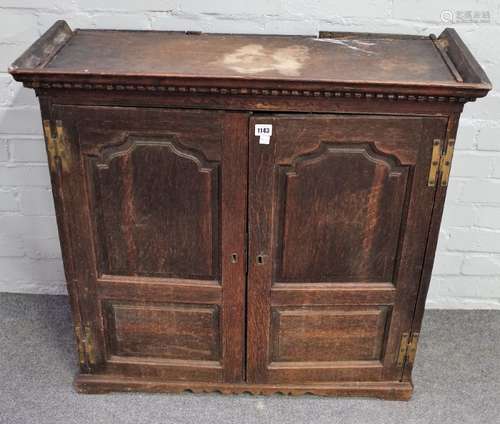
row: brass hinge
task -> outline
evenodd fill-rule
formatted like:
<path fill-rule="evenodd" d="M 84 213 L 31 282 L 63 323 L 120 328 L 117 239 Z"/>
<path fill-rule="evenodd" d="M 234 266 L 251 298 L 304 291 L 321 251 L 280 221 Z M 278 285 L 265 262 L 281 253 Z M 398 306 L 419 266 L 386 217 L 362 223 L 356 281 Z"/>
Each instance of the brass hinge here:
<path fill-rule="evenodd" d="M 441 175 L 441 186 L 448 186 L 449 177 L 451 169 L 451 164 L 453 156 L 454 151 L 455 139 L 449 139 L 446 146 L 446 150 L 444 154 L 441 159 L 440 169 Z"/>
<path fill-rule="evenodd" d="M 428 186 L 435 187 L 437 183 L 440 174 L 441 179 L 440 186 L 448 186 L 449 177 L 454 149 L 455 139 L 449 139 L 444 147 L 444 152 L 440 139 L 434 139 L 433 142 L 432 153 L 428 179 Z"/>
<path fill-rule="evenodd" d="M 43 123 L 44 132 L 46 140 L 48 156 L 49 165 L 52 172 L 56 172 L 58 161 L 61 165 L 62 171 L 67 172 L 69 168 L 69 153 L 65 146 L 64 140 L 65 136 L 61 120 L 56 120 L 56 132 L 54 134 L 49 120 L 44 120 Z"/>
<path fill-rule="evenodd" d="M 408 347 L 407 354 L 407 361 L 410 366 L 413 366 L 415 359 L 418 341 L 419 337 L 419 333 L 413 333 L 410 340 Z"/>
<path fill-rule="evenodd" d="M 78 325 L 75 328 L 78 346 L 79 361 L 82 365 L 86 363 L 86 357 L 89 364 L 93 366 L 96 362 L 95 357 L 95 349 L 93 336 L 91 328 L 89 325 L 82 327 Z"/>
<path fill-rule="evenodd" d="M 75 326 L 75 331 L 78 347 L 79 362 L 81 365 L 85 364 L 85 347 L 84 338 L 80 324 Z"/>
<path fill-rule="evenodd" d="M 440 163 L 442 146 L 441 148 L 441 139 L 434 139 L 433 142 L 431 162 L 428 179 L 428 186 L 433 187 L 436 185 Z"/>
<path fill-rule="evenodd" d="M 397 367 L 402 367 L 407 363 L 412 367 L 415 359 L 418 341 L 419 333 L 414 333 L 410 335 L 409 333 L 403 333 L 401 337 L 397 363 Z"/>

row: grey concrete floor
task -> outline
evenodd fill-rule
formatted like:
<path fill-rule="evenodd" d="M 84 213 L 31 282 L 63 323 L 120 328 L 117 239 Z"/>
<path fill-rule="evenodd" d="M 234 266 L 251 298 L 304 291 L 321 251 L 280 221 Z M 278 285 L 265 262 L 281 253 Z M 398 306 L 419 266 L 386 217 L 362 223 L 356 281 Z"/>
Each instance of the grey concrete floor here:
<path fill-rule="evenodd" d="M 371 399 L 272 396 L 268 397 L 245 395 L 226 396 L 218 394 L 136 394 L 80 395 L 73 390 L 72 381 L 76 365 L 70 315 L 66 297 L 0 294 L 0 424 L 57 424 L 90 423 L 94 424 L 203 423 L 288 423 L 367 423 L 374 424 L 383 423 L 500 424 L 500 311 L 427 311 L 414 372 L 415 394 L 410 402 L 394 402 Z"/>

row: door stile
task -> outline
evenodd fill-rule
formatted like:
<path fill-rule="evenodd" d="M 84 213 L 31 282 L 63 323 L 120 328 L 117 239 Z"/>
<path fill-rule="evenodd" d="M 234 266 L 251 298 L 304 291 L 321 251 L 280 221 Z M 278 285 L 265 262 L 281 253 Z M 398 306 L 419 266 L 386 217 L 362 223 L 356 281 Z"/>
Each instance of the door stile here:
<path fill-rule="evenodd" d="M 275 185 L 274 164 L 276 145 L 271 137 L 270 144 L 259 144 L 259 138 L 253 135 L 252 131 L 254 127 L 256 118 L 252 117 L 249 123 L 249 180 L 248 193 L 249 213 L 248 220 L 249 224 L 248 241 L 248 270 L 247 349 L 247 379 L 249 383 L 265 382 L 267 375 L 266 366 L 268 355 L 267 349 L 269 336 L 271 286 L 272 278 L 272 226 L 273 210 L 269 206 L 267 199 L 272 198 Z"/>
<path fill-rule="evenodd" d="M 245 302 L 246 284 L 246 262 L 247 198 L 248 136 L 248 113 L 225 112 L 223 124 L 224 128 L 222 155 L 222 224 L 222 333 L 223 337 L 222 344 L 224 367 L 223 377 L 225 382 L 232 383 L 244 381 L 245 369 L 245 328 L 246 306 Z"/>

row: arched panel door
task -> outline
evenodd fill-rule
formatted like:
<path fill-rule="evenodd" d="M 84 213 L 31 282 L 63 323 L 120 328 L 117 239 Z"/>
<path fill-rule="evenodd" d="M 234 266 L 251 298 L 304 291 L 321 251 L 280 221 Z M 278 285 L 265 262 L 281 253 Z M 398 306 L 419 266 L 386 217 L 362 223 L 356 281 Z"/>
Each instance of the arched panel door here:
<path fill-rule="evenodd" d="M 446 120 L 441 118 L 338 115 L 264 115 L 251 118 L 250 133 L 255 134 L 254 125 L 273 125 L 269 144 L 261 144 L 258 137 L 250 138 L 248 320 L 247 375 L 249 382 L 272 384 L 341 381 L 398 381 L 402 376 L 402 367 L 397 360 L 401 335 L 409 331 L 418 289 L 435 188 L 427 186 L 433 139 L 445 136 Z"/>
<path fill-rule="evenodd" d="M 80 322 L 76 324 L 77 331 L 84 331 L 87 345 L 92 344 L 91 354 L 80 345 L 82 371 L 171 381 L 220 382 L 239 382 L 244 381 L 245 253 L 248 114 L 216 111 L 197 111 L 151 108 L 56 105 L 53 109 L 54 123 L 65 138 L 66 153 L 61 175 L 57 176 L 55 195 L 65 200 L 57 203 L 71 210 L 60 213 L 60 228 L 68 235 L 64 251 L 68 253 L 65 262 L 68 279 Z"/>

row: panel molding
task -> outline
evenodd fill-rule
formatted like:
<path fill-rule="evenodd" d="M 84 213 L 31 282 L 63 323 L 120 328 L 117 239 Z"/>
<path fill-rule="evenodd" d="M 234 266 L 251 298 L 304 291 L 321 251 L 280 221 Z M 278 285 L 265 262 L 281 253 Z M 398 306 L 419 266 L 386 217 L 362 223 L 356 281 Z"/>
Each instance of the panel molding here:
<path fill-rule="evenodd" d="M 220 254 L 219 250 L 220 228 L 220 183 L 219 179 L 220 161 L 209 161 L 201 150 L 187 147 L 177 141 L 176 134 L 167 133 L 159 135 L 149 135 L 124 131 L 121 136 L 123 140 L 118 143 L 105 144 L 84 155 L 88 171 L 87 183 L 92 212 L 93 240 L 97 257 L 98 276 L 106 275 L 127 278 L 133 273 L 117 270 L 113 270 L 109 261 L 109 245 L 102 235 L 109 234 L 105 227 L 107 225 L 103 208 L 97 208 L 96 205 L 106 203 L 102 201 L 104 194 L 102 184 L 102 178 L 108 173 L 114 161 L 130 157 L 141 147 L 147 147 L 164 149 L 177 158 L 181 158 L 195 165 L 199 173 L 209 179 L 212 190 L 210 206 L 211 224 L 210 222 L 211 234 L 210 240 L 212 254 L 210 262 L 210 271 L 206 273 L 182 274 L 174 271 L 150 272 L 148 270 L 140 271 L 133 276 L 145 277 L 180 278 L 219 280 L 220 272 Z M 200 198 L 199 201 L 209 202 L 207 198 Z M 113 176 L 117 182 L 121 176 Z M 136 226 L 146 225 L 145 223 L 139 222 Z"/>
<path fill-rule="evenodd" d="M 197 164 L 199 171 L 208 173 L 219 166 L 217 163 L 208 161 L 201 151 L 187 148 L 178 143 L 174 135 L 170 134 L 163 136 L 146 136 L 127 134 L 122 143 L 115 145 L 102 147 L 98 156 L 97 165 L 98 169 L 109 169 L 109 165 L 114 159 L 132 154 L 139 146 L 163 147 L 167 148 L 175 155 L 183 158 L 188 159 Z"/>
<path fill-rule="evenodd" d="M 299 174 L 296 168 L 299 164 L 304 165 L 311 163 L 319 162 L 323 160 L 327 154 L 343 153 L 346 154 L 359 154 L 368 160 L 377 164 L 382 165 L 389 169 L 389 177 L 395 177 L 400 176 L 407 166 L 403 165 L 395 155 L 384 153 L 377 149 L 375 143 L 345 143 L 321 142 L 317 148 L 307 153 L 294 157 L 290 165 L 280 165 L 288 177 L 288 175 L 298 176 Z"/>
<path fill-rule="evenodd" d="M 288 197 L 291 186 L 296 190 L 305 190 L 300 182 L 307 181 L 306 168 L 317 166 L 330 158 L 335 160 L 344 155 L 350 160 L 354 157 L 361 157 L 371 165 L 374 173 L 374 179 L 372 187 L 366 186 L 367 202 L 376 201 L 381 196 L 385 196 L 384 189 L 395 189 L 395 180 L 406 177 L 404 186 L 398 199 L 402 200 L 399 205 L 403 210 L 408 196 L 408 187 L 411 165 L 404 165 L 395 155 L 379 151 L 374 142 L 352 143 L 335 143 L 331 141 L 321 143 L 314 150 L 295 156 L 289 164 L 276 164 L 277 202 L 278 206 L 275 212 L 276 227 L 275 242 L 274 280 L 272 284 L 283 283 L 296 283 L 296 278 L 287 277 L 285 272 L 286 246 L 287 206 L 290 202 Z M 316 282 L 320 283 L 365 282 L 384 282 L 389 278 L 385 263 L 384 268 L 384 274 L 374 276 L 373 281 L 366 275 L 332 275 Z M 329 213 L 321 215 L 324 219 L 335 210 L 328 209 Z M 299 226 L 295 224 L 293 233 L 296 237 Z M 392 270 L 397 267 L 396 256 L 394 258 Z M 383 174 L 377 171 L 380 166 L 385 170 Z M 307 283 L 300 279 L 297 275 L 297 283 Z M 302 207 L 305 211 L 311 205 L 303 205 Z M 305 220 L 303 212 L 300 218 L 301 222 Z M 402 215 L 398 226 L 403 225 Z M 319 180 L 317 186 L 322 186 Z M 314 277 L 310 283 L 314 284 Z M 328 197 L 322 200 L 329 201 Z M 374 225 L 373 228 L 381 228 Z"/>
<path fill-rule="evenodd" d="M 268 363 L 268 369 L 273 370 L 286 370 L 315 369 L 324 370 L 347 369 L 360 368 L 364 370 L 370 368 L 380 370 L 383 368 L 383 364 L 378 360 L 354 361 L 356 360 L 347 360 L 343 361 L 302 361 L 298 362 L 288 361 L 284 362 L 278 361 Z"/>

